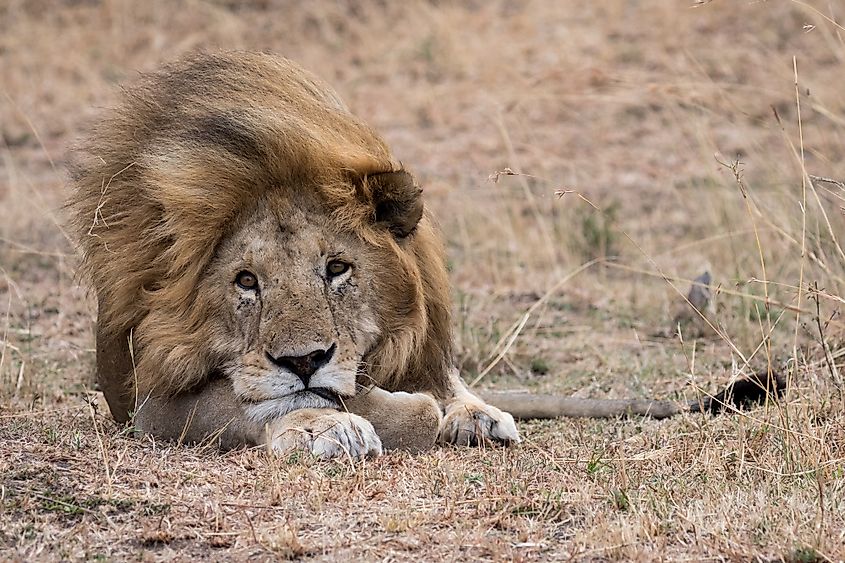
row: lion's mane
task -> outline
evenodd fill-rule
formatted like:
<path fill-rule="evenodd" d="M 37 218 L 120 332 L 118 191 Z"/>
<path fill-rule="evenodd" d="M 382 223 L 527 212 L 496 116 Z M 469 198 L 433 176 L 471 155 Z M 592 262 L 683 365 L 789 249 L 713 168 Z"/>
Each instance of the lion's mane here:
<path fill-rule="evenodd" d="M 198 287 L 218 244 L 237 221 L 262 197 L 288 197 L 290 188 L 315 190 L 336 219 L 376 245 L 391 247 L 401 267 L 383 273 L 386 287 L 409 293 L 406 311 L 377 311 L 383 339 L 367 359 L 371 379 L 386 387 L 437 388 L 450 361 L 448 287 L 440 244 L 428 217 L 424 216 L 406 242 L 377 227 L 379 209 L 395 209 L 406 197 L 367 179 L 372 175 L 401 169 L 378 134 L 350 113 L 332 89 L 286 59 L 266 54 L 237 52 L 196 55 L 143 78 L 123 93 L 121 104 L 98 122 L 90 139 L 79 146 L 71 170 L 73 189 L 68 202 L 72 228 L 82 255 L 81 270 L 90 279 L 99 301 L 98 332 L 120 339 L 131 334 L 135 351 L 133 371 L 139 386 L 174 395 L 202 383 L 226 358 L 215 358 L 208 341 L 227 336 L 212 333 L 206 320 L 212 305 Z"/>

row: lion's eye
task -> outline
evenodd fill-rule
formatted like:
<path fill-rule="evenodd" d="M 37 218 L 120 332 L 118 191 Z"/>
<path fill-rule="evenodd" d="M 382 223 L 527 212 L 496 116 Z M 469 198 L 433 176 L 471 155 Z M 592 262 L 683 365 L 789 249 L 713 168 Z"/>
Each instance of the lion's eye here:
<path fill-rule="evenodd" d="M 351 266 L 347 263 L 339 260 L 333 260 L 327 263 L 326 269 L 328 277 L 336 277 L 345 273 L 349 270 Z"/>
<path fill-rule="evenodd" d="M 241 288 L 247 290 L 253 290 L 257 289 L 258 285 L 258 281 L 257 276 L 252 273 L 248 271 L 241 271 L 236 275 L 235 283 Z"/>

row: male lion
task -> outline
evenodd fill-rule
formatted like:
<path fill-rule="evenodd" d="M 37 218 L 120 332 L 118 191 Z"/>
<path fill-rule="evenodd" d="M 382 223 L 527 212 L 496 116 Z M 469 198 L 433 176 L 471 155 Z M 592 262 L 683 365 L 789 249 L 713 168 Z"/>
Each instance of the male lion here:
<path fill-rule="evenodd" d="M 460 379 L 452 358 L 449 287 L 440 240 L 425 210 L 420 187 L 374 131 L 350 113 L 332 89 L 290 61 L 267 54 L 239 52 L 197 55 L 168 66 L 126 91 L 122 103 L 97 125 L 90 140 L 81 146 L 72 169 L 71 223 L 83 255 L 82 266 L 98 296 L 97 377 L 114 417 L 156 436 L 194 441 L 213 439 L 223 448 L 265 444 L 277 451 L 304 449 L 324 457 L 374 455 L 386 448 L 426 449 L 438 441 L 457 444 L 511 443 L 520 441 L 513 417 L 471 393 Z M 587 402 L 568 399 L 505 395 L 496 398 L 523 416 L 614 415 L 630 412 L 670 415 L 691 407 L 650 401 Z"/>
<path fill-rule="evenodd" d="M 515 442 L 520 439 L 513 418 L 467 391 L 452 362 L 449 287 L 440 240 L 423 206 L 422 191 L 373 130 L 350 113 L 332 89 L 288 60 L 266 54 L 238 52 L 198 55 L 166 67 L 127 91 L 120 106 L 98 124 L 73 165 L 72 224 L 83 255 L 82 266 L 98 295 L 97 376 L 114 417 L 123 422 L 133 414 L 138 429 L 160 436 L 199 440 L 217 432 L 222 447 L 268 443 L 276 451 L 302 447 L 329 458 L 347 452 L 355 457 L 381 452 L 382 446 L 422 449 L 439 439 L 450 443 Z"/>

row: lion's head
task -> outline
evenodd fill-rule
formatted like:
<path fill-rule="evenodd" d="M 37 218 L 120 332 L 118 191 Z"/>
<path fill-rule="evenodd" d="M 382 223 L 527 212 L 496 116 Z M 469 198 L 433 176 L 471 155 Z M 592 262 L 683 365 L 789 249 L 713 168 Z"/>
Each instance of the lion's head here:
<path fill-rule="evenodd" d="M 210 333 L 209 354 L 222 360 L 218 368 L 233 381 L 236 394 L 257 404 L 250 411 L 255 417 L 267 418 L 301 407 L 339 407 L 341 398 L 354 396 L 358 371 L 366 355 L 381 341 L 382 331 L 379 319 L 385 317 L 385 309 L 403 308 L 413 320 L 421 302 L 413 284 L 394 292 L 381 284 L 384 270 L 404 271 L 403 278 L 412 280 L 419 277 L 412 264 L 405 264 L 389 245 L 375 245 L 333 218 L 319 201 L 290 194 L 287 198 L 270 198 L 257 204 L 221 241 L 199 283 L 199 294 L 205 296 L 206 330 Z M 382 296 L 393 294 L 402 296 L 387 303 Z M 394 173 L 394 179 L 410 178 L 403 173 Z"/>
<path fill-rule="evenodd" d="M 215 374 L 230 377 L 238 394 L 248 401 L 276 400 L 252 411 L 259 418 L 302 407 L 336 406 L 341 397 L 354 395 L 356 383 L 369 380 L 390 388 L 392 382 L 420 379 L 420 387 L 433 388 L 425 373 L 442 373 L 449 361 L 448 292 L 441 252 L 414 178 L 400 167 L 378 135 L 349 112 L 331 89 L 286 59 L 255 53 L 202 54 L 166 68 L 126 91 L 122 105 L 103 119 L 73 166 L 72 222 L 83 253 L 83 268 L 92 280 L 100 302 L 99 329 L 113 335 L 131 334 L 135 348 L 133 373 L 119 374 L 146 392 L 173 394 L 192 388 Z"/>

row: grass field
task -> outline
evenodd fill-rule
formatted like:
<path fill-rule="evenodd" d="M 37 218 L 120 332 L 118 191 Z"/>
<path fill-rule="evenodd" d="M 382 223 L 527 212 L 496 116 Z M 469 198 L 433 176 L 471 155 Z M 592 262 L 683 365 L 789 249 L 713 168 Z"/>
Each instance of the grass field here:
<path fill-rule="evenodd" d="M 331 560 L 665 560 L 842 561 L 845 554 L 845 213 L 845 4 L 828 0 L 429 1 L 155 0 L 0 0 L 0 560 L 222 560 L 296 558 Z M 354 465 L 272 457 L 261 450 L 224 453 L 136 438 L 112 422 L 93 381 L 95 304 L 75 272 L 75 253 L 63 230 L 68 148 L 117 97 L 117 85 L 193 49 L 244 48 L 276 51 L 296 60 L 334 85 L 356 113 L 373 124 L 420 179 L 447 240 L 453 284 L 457 350 L 465 378 L 484 388 L 517 388 L 596 398 L 643 397 L 690 399 L 744 374 L 771 368 L 789 377 L 783 401 L 716 417 L 685 415 L 675 419 L 567 420 L 523 423 L 524 443 L 508 449 L 438 449 L 422 455 L 395 453 Z M 716 287 L 708 326 L 689 313 L 683 299 L 691 280 L 707 269 Z"/>

